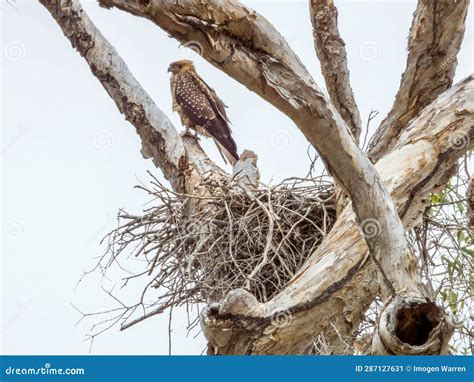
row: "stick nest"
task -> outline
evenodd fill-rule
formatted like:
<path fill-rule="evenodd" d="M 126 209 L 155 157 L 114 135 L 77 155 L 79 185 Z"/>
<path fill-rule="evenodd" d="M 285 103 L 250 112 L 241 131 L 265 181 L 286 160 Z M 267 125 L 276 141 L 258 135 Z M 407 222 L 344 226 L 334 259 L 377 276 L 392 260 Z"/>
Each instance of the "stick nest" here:
<path fill-rule="evenodd" d="M 264 302 L 280 292 L 329 231 L 335 219 L 334 195 L 332 183 L 324 178 L 312 179 L 291 178 L 271 187 L 262 187 L 252 190 L 240 185 L 230 187 L 229 184 L 206 184 L 204 188 L 213 190 L 205 196 L 182 195 L 172 192 L 153 177 L 149 187 L 139 186 L 153 197 L 154 206 L 143 211 L 143 215 L 138 216 L 119 211 L 119 227 L 107 236 L 109 245 L 103 266 L 108 269 L 124 253 L 143 261 L 140 269 L 124 279 L 126 283 L 132 279 L 147 279 L 139 304 L 143 307 L 143 318 L 149 315 L 152 307 L 155 314 L 167 308 L 185 304 L 219 302 L 230 290 L 244 288 L 256 296 L 259 301 Z M 145 294 L 148 298 L 145 304 Z"/>

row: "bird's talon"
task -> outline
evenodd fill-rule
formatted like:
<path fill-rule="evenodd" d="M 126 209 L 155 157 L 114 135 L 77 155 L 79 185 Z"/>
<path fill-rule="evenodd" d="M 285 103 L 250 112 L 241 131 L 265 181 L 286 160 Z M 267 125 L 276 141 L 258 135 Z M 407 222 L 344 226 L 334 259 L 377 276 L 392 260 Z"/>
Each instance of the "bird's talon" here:
<path fill-rule="evenodd" d="M 196 135 L 188 131 L 184 131 L 179 135 L 183 138 L 186 137 L 194 139 L 197 141 L 200 141 L 200 138 Z"/>

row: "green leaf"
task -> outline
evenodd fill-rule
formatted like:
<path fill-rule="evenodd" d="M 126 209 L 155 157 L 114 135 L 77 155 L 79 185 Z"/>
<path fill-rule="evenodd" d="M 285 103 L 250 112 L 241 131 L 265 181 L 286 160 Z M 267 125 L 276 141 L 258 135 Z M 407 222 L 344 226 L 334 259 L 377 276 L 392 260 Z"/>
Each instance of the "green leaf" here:
<path fill-rule="evenodd" d="M 466 246 L 467 247 L 463 247 L 461 248 L 463 252 L 471 256 L 474 256 L 474 249 L 470 249 L 470 248 Z"/>
<path fill-rule="evenodd" d="M 457 315 L 457 302 L 458 296 L 456 292 L 454 291 L 450 291 L 449 301 L 449 305 L 454 315 Z"/>

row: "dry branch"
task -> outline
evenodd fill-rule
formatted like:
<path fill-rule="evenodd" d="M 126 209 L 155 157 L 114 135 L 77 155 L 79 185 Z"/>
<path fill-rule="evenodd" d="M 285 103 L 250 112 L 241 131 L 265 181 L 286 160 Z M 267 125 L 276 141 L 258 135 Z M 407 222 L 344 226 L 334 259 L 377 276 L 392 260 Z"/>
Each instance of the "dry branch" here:
<path fill-rule="evenodd" d="M 203 312 L 201 324 L 214 353 L 296 353 L 305 351 L 314 337 L 327 327 L 333 316 L 356 321 L 373 297 L 373 266 L 366 256 L 367 243 L 379 274 L 392 297 L 395 293 L 406 303 L 423 295 L 412 272 L 412 265 L 398 212 L 409 227 L 417 217 L 427 193 L 444 184 L 455 167 L 456 159 L 472 146 L 473 127 L 472 108 L 473 82 L 471 77 L 445 94 L 413 121 L 399 138 L 391 153 L 377 165 L 380 176 L 354 141 L 346 124 L 281 36 L 266 19 L 238 3 L 214 1 L 193 2 L 102 0 L 103 5 L 114 6 L 151 20 L 183 43 L 192 41 L 202 46 L 203 57 L 257 93 L 291 118 L 318 151 L 337 180 L 349 194 L 364 235 L 362 237 L 349 206 L 345 209 L 333 230 L 284 289 L 267 303 L 261 303 L 250 293 L 242 289 L 235 289 L 226 296 L 218 307 L 211 305 Z M 83 19 L 79 4 L 73 1 L 50 2 L 42 0 L 74 44 L 88 61 L 88 50 L 94 48 L 94 29 L 83 28 L 92 25 L 88 19 Z M 171 180 L 175 189 L 191 190 L 179 178 L 192 162 L 199 176 L 203 174 L 202 167 L 209 168 L 211 174 L 220 172 L 206 161 L 176 160 L 158 151 L 155 160 Z M 442 344 L 437 350 L 430 346 L 426 352 L 441 351 L 450 334 L 448 318 L 436 307 L 439 319 Z M 449 137 L 453 132 L 467 139 L 466 145 L 461 147 Z M 114 100 L 117 94 L 106 80 L 102 82 Z M 95 75 L 100 79 L 114 72 L 98 71 Z M 77 28 L 85 32 L 83 44 L 81 34 L 71 35 Z M 265 261 L 269 253 L 268 239 L 263 253 Z M 194 210 L 198 211 L 207 205 L 199 202 Z M 164 141 L 167 153 L 169 141 L 161 137 L 160 146 Z M 384 185 L 384 181 L 392 194 L 393 203 Z M 128 109 L 116 100 L 123 113 Z M 198 193 L 200 198 L 209 197 L 207 193 Z M 394 335 L 387 331 L 379 334 L 389 336 Z M 162 135 L 170 130 L 161 128 Z"/>
<path fill-rule="evenodd" d="M 290 179 L 278 185 L 251 190 L 233 180 L 225 184 L 208 184 L 207 189 L 214 189 L 213 196 L 197 196 L 178 194 L 170 191 L 152 176 L 150 187 L 137 186 L 159 203 L 141 215 L 131 215 L 121 210 L 119 214 L 119 227 L 107 236 L 108 246 L 107 254 L 100 260 L 99 267 L 104 274 L 117 262 L 121 262 L 127 255 L 142 260 L 143 265 L 125 278 L 125 283 L 141 280 L 147 283 L 141 294 L 139 304 L 150 304 L 138 318 L 126 311 L 121 327 L 125 329 L 170 307 L 177 307 L 181 305 L 219 302 L 232 290 L 244 288 L 253 294 L 261 302 L 266 302 L 282 290 L 329 231 L 334 221 L 334 212 L 332 185 L 327 179 Z M 189 204 L 205 206 L 189 214 Z"/>
<path fill-rule="evenodd" d="M 377 295 L 378 285 L 373 266 L 367 259 L 367 247 L 359 228 L 355 223 L 353 214 L 348 206 L 336 222 L 330 233 L 289 284 L 277 297 L 265 304 L 259 304 L 244 293 L 240 293 L 247 307 L 246 314 L 241 307 L 236 315 L 227 307 L 225 312 L 212 310 L 204 311 L 202 322 L 218 353 L 284 354 L 304 352 L 314 337 L 325 330 L 335 318 L 338 323 L 345 326 L 347 334 L 356 329 L 366 309 Z M 429 193 L 439 191 L 453 174 L 459 157 L 474 145 L 474 120 L 472 102 L 474 95 L 474 79 L 469 77 L 442 95 L 410 124 L 389 155 L 376 165 L 388 188 L 406 228 L 410 228 L 418 222 L 423 213 Z M 362 226 L 364 235 L 378 235 L 376 222 L 371 222 L 375 224 Z M 285 325 L 278 325 L 271 319 L 276 316 L 286 318 Z M 238 300 L 239 293 L 235 292 L 231 299 Z M 445 331 L 445 341 L 449 339 L 450 331 Z M 414 263 L 407 268 L 413 270 Z"/>
<path fill-rule="evenodd" d="M 369 152 L 372 160 L 376 162 L 394 146 L 396 139 L 411 120 L 415 117 L 440 94 L 451 86 L 455 73 L 457 62 L 457 57 L 464 35 L 466 16 L 470 0 L 453 1 L 449 0 L 419 0 L 414 16 L 408 40 L 408 55 L 406 68 L 401 79 L 401 83 L 392 108 L 377 130 L 372 139 Z"/>
<path fill-rule="evenodd" d="M 212 1 L 204 3 L 185 1 L 175 3 L 163 1 L 138 1 L 109 0 L 100 2 L 107 6 L 114 6 L 134 14 L 150 19 L 182 43 L 194 40 L 201 44 L 203 57 L 264 98 L 290 117 L 318 151 L 337 181 L 350 196 L 359 222 L 374 219 L 378 221 L 381 235 L 376 238 L 365 237 L 371 252 L 378 262 L 382 255 L 388 258 L 406 260 L 408 249 L 402 225 L 382 181 L 371 163 L 356 144 L 347 126 L 329 101 L 317 86 L 308 72 L 277 30 L 262 16 L 239 3 Z M 396 272 L 404 272 L 402 267 L 386 276 L 381 272 L 386 284 L 394 294 L 393 284 L 403 277 Z"/>
<path fill-rule="evenodd" d="M 372 353 L 387 355 L 397 354 L 414 355 L 436 355 L 448 353 L 448 342 L 445 337 L 450 338 L 454 329 L 454 324 L 451 317 L 443 315 L 433 302 L 414 297 L 410 297 L 406 299 L 395 298 L 390 301 L 384 308 L 380 315 L 379 322 L 379 328 L 375 331 L 372 343 Z"/>
<path fill-rule="evenodd" d="M 465 208 L 468 203 L 465 197 L 469 184 L 469 164 L 473 159 L 472 154 L 468 154 L 460 160 L 458 172 L 450 180 L 444 189 L 440 192 L 430 195 L 430 203 L 423 213 L 422 222 L 409 232 L 409 240 L 417 256 L 417 270 L 420 274 L 426 287 L 446 309 L 454 315 L 456 325 L 454 334 L 450 343 L 450 352 L 457 354 L 471 354 L 474 335 L 471 329 L 472 303 L 473 296 L 471 292 L 472 276 L 465 270 L 472 269 L 472 258 L 474 246 L 474 237 L 468 227 L 469 216 Z"/>
<path fill-rule="evenodd" d="M 338 28 L 338 12 L 333 0 L 311 0 L 310 5 L 311 19 L 313 26 L 313 32 L 315 48 L 331 101 L 351 130 L 356 142 L 359 142 L 361 132 L 362 124 L 359 111 L 356 103 L 350 83 L 350 78 L 344 41 L 340 35 Z"/>
<path fill-rule="evenodd" d="M 152 158 L 154 164 L 162 170 L 165 178 L 169 180 L 174 190 L 182 192 L 190 189 L 204 173 L 221 171 L 209 159 L 194 140 L 187 138 L 182 140 L 177 131 L 167 117 L 156 105 L 135 78 L 114 48 L 94 25 L 80 4 L 78 0 L 64 0 L 58 1 L 40 0 L 54 18 L 72 45 L 86 61 L 95 77 L 99 80 L 126 119 L 135 127 L 142 143 L 142 155 L 146 158 Z"/>
<path fill-rule="evenodd" d="M 361 131 L 361 120 L 359 112 L 350 83 L 350 78 L 344 41 L 340 35 L 338 28 L 338 11 L 332 0 L 312 0 L 310 3 L 310 11 L 313 28 L 313 32 L 315 49 L 317 54 L 330 98 L 336 109 L 349 127 L 356 142 L 359 143 Z M 343 189 L 338 184 L 335 189 L 336 199 L 336 208 L 338 216 L 349 200 Z"/>
<path fill-rule="evenodd" d="M 468 210 L 469 221 L 468 222 L 468 227 L 473 230 L 474 230 L 474 176 L 471 176 L 468 189 L 466 195 Z"/>
<path fill-rule="evenodd" d="M 211 1 L 200 3 L 188 1 L 183 2 L 103 0 L 102 5 L 112 6 L 149 19 L 183 43 L 193 41 L 202 46 L 202 54 L 208 61 L 245 85 L 290 117 L 318 151 L 336 180 L 350 195 L 358 222 L 363 225 L 367 222 L 377 221 L 377 235 L 364 235 L 380 276 L 389 293 L 412 293 L 423 296 L 415 276 L 409 273 L 410 258 L 403 227 L 387 191 L 380 177 L 368 159 L 360 150 L 352 138 L 349 129 L 336 110 L 316 85 L 307 71 L 282 37 L 268 21 L 255 12 L 238 3 Z M 227 307 L 220 313 L 228 315 L 234 303 L 249 314 L 259 311 L 257 299 L 249 294 L 236 291 L 228 296 L 221 305 Z M 267 343 L 268 337 L 259 333 L 250 351 L 247 337 L 242 330 L 237 330 L 239 338 L 233 338 L 231 352 L 242 352 L 242 346 L 248 351 L 263 352 L 272 347 Z M 299 340 L 296 350 L 303 351 L 301 347 L 305 341 L 301 334 L 308 338 L 305 329 L 293 336 Z M 278 341 L 271 353 L 281 345 L 287 350 L 292 346 L 285 341 Z M 355 269 L 345 269 L 346 277 L 354 273 Z M 203 317 L 203 327 L 209 327 L 209 320 Z M 233 325 L 237 327 L 235 323 L 225 330 L 228 338 Z M 278 306 L 277 298 L 268 303 Z M 292 289 L 291 283 L 282 294 Z M 216 338 L 206 329 L 212 340 Z M 242 304 L 238 303 L 239 295 L 243 300 Z"/>

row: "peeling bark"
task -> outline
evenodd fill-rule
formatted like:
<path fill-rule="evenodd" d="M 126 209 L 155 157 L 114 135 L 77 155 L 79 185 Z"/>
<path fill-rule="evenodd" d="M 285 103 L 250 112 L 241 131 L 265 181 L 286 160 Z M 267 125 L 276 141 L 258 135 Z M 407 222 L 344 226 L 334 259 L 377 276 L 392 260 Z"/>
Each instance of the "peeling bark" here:
<path fill-rule="evenodd" d="M 260 179 L 260 175 L 258 170 L 257 163 L 258 157 L 253 151 L 249 150 L 244 150 L 241 155 L 238 162 L 234 165 L 231 181 L 251 189 L 258 188 Z"/>
<path fill-rule="evenodd" d="M 145 159 L 151 158 L 154 164 L 162 170 L 165 178 L 169 180 L 174 190 L 178 192 L 190 192 L 194 186 L 205 172 L 221 171 L 207 156 L 202 150 L 197 142 L 188 138 L 183 141 L 167 116 L 160 110 L 134 77 L 121 57 L 95 26 L 77 0 L 64 0 L 58 1 L 40 0 L 56 21 L 73 46 L 86 61 L 95 77 L 99 80 L 107 92 L 116 104 L 119 110 L 134 127 L 141 140 L 142 146 L 141 152 Z"/>
<path fill-rule="evenodd" d="M 454 77 L 457 64 L 457 57 L 464 35 L 466 16 L 470 0 L 462 0 L 458 1 L 444 0 L 435 1 L 429 0 L 419 0 L 414 16 L 408 40 L 408 55 L 406 68 L 401 79 L 401 83 L 392 108 L 377 130 L 371 142 L 369 152 L 370 158 L 375 162 L 392 149 L 396 139 L 411 120 L 415 117 L 440 94 L 451 86 Z"/>
<path fill-rule="evenodd" d="M 466 197 L 467 201 L 468 209 L 468 227 L 473 230 L 474 230 L 474 177 L 471 176 L 469 186 Z"/>
<path fill-rule="evenodd" d="M 388 303 L 385 307 L 380 316 L 378 330 L 376 331 L 372 341 L 372 354 L 385 355 L 431 355 L 448 354 L 448 344 L 445 338 L 451 336 L 454 330 L 454 323 L 451 316 L 443 314 L 434 303 L 426 300 L 414 297 L 401 298 L 397 297 Z"/>
<path fill-rule="evenodd" d="M 338 112 L 350 128 L 353 135 L 357 143 L 359 143 L 362 122 L 350 83 L 350 78 L 344 41 L 340 35 L 338 28 L 338 12 L 333 0 L 311 0 L 310 5 L 311 20 L 313 25 L 313 32 L 315 48 L 321 67 L 330 98 Z"/>
<path fill-rule="evenodd" d="M 449 317 L 435 305 L 430 302 L 415 275 L 414 266 L 404 235 L 404 226 L 409 227 L 420 217 L 426 195 L 444 185 L 455 167 L 457 159 L 472 147 L 473 127 L 473 77 L 469 78 L 445 93 L 418 115 L 408 126 L 390 142 L 392 151 L 374 166 L 358 147 L 347 124 L 317 86 L 303 65 L 282 37 L 266 19 L 239 3 L 215 1 L 161 1 L 101 0 L 102 5 L 115 7 L 149 19 L 183 43 L 192 42 L 201 47 L 204 58 L 249 88 L 290 117 L 318 151 L 336 180 L 351 197 L 352 203 L 345 208 L 331 232 L 285 289 L 268 303 L 259 303 L 254 296 L 243 290 L 234 290 L 218 305 L 213 304 L 202 312 L 201 323 L 213 354 L 283 354 L 304 352 L 318 333 L 327 329 L 332 321 L 349 329 L 356 324 L 380 287 L 388 303 L 383 311 L 395 313 L 398 321 L 391 322 L 388 318 L 380 324 L 372 345 L 373 353 L 404 351 L 419 344 L 397 329 L 410 322 L 410 317 L 421 315 L 438 331 L 439 344 L 425 335 L 422 354 L 442 352 L 452 332 Z M 136 126 L 143 143 L 143 152 L 152 158 L 170 180 L 175 189 L 195 190 L 204 176 L 219 176 L 223 173 L 206 156 L 195 141 L 181 140 L 169 122 L 144 92 L 115 52 L 93 25 L 75 0 L 55 2 L 41 0 L 58 22 L 68 38 L 85 58 L 92 70 L 125 115 Z M 108 59 L 97 68 L 97 52 L 107 53 Z M 466 144 L 462 146 L 453 136 L 466 138 Z M 114 70 L 114 61 L 124 65 L 119 71 Z M 397 348 L 397 341 L 401 341 L 403 346 Z"/>
<path fill-rule="evenodd" d="M 418 280 L 409 271 L 410 256 L 402 224 L 381 178 L 369 160 L 357 146 L 345 122 L 314 82 L 312 78 L 282 37 L 268 21 L 255 12 L 238 3 L 211 1 L 204 3 L 188 2 L 171 3 L 156 0 L 147 2 L 116 0 L 102 0 L 103 5 L 112 6 L 149 19 L 183 43 L 193 41 L 201 45 L 203 57 L 242 83 L 290 117 L 318 151 L 336 180 L 350 196 L 357 220 L 362 227 L 376 224 L 377 235 L 365 234 L 364 238 L 383 285 L 382 291 L 385 296 L 406 293 L 424 296 Z M 262 332 L 252 346 L 251 352 L 261 353 L 273 348 L 270 352 L 281 352 L 284 341 L 268 341 L 269 337 Z M 298 343 L 290 351 L 302 352 L 309 345 L 301 336 L 308 338 L 305 330 L 300 327 L 299 333 L 292 333 L 293 338 L 298 338 Z M 232 353 L 243 349 L 234 348 L 239 344 L 232 338 Z M 355 268 L 345 269 L 346 277 L 355 273 Z M 279 296 L 268 304 L 279 300 Z"/>
<path fill-rule="evenodd" d="M 202 47 L 202 56 L 268 101 L 291 118 L 310 142 L 318 151 L 336 180 L 350 196 L 359 223 L 375 220 L 379 223 L 380 234 L 377 238 L 366 236 L 366 240 L 375 261 L 380 261 L 381 257 L 398 258 L 403 262 L 407 261 L 408 247 L 404 234 L 404 229 L 387 191 L 373 165 L 356 144 L 347 125 L 313 80 L 309 73 L 276 29 L 262 16 L 239 3 L 214 1 L 201 2 L 183 1 L 176 3 L 154 0 L 148 2 L 117 0 L 102 0 L 101 4 L 118 8 L 151 20 L 181 42 L 197 41 Z M 404 277 L 396 272 L 404 272 L 402 267 L 387 275 L 379 268 L 385 284 L 395 294 L 393 284 Z"/>
<path fill-rule="evenodd" d="M 375 275 L 375 267 L 367 255 L 367 246 L 362 235 L 364 227 L 358 228 L 349 205 L 335 224 L 331 232 L 281 294 L 266 304 L 247 303 L 247 312 L 241 308 L 234 314 L 228 305 L 225 313 L 216 310 L 204 312 L 202 323 L 207 333 L 213 334 L 209 337 L 216 353 L 223 354 L 292 354 L 304 352 L 313 339 L 333 322 L 344 321 L 348 331 L 357 326 L 365 310 L 376 296 L 379 283 Z M 439 191 L 451 177 L 458 158 L 474 146 L 474 78 L 471 76 L 443 94 L 418 117 L 412 121 L 398 140 L 390 154 L 376 165 L 388 189 L 406 228 L 411 228 L 418 223 L 428 202 L 429 193 Z M 449 339 L 451 332 L 448 316 L 443 316 L 443 346 L 430 345 L 428 353 L 434 351 L 435 347 L 441 352 Z M 407 301 L 420 298 L 402 290 L 397 298 Z M 408 272 L 414 272 L 415 262 L 409 257 Z M 365 235 L 378 234 L 370 226 L 365 229 Z M 384 352 L 378 348 L 373 348 L 373 353 Z M 390 337 L 390 333 L 383 332 L 383 336 Z M 409 349 L 409 343 L 400 349 Z M 212 338 L 219 338 L 218 342 L 212 342 Z M 397 262 L 394 267 L 404 266 Z M 232 299 L 239 300 L 235 294 Z M 221 332 L 228 340 L 221 337 Z"/>
<path fill-rule="evenodd" d="M 349 127 L 356 142 L 359 143 L 362 123 L 350 83 L 350 78 L 344 41 L 340 35 L 338 28 L 338 12 L 333 0 L 312 0 L 310 3 L 310 12 L 313 29 L 314 42 L 315 48 L 320 64 L 322 72 L 330 98 L 336 109 Z M 348 202 L 348 198 L 343 189 L 337 184 L 335 189 L 336 209 L 336 214 L 338 217 Z"/>

